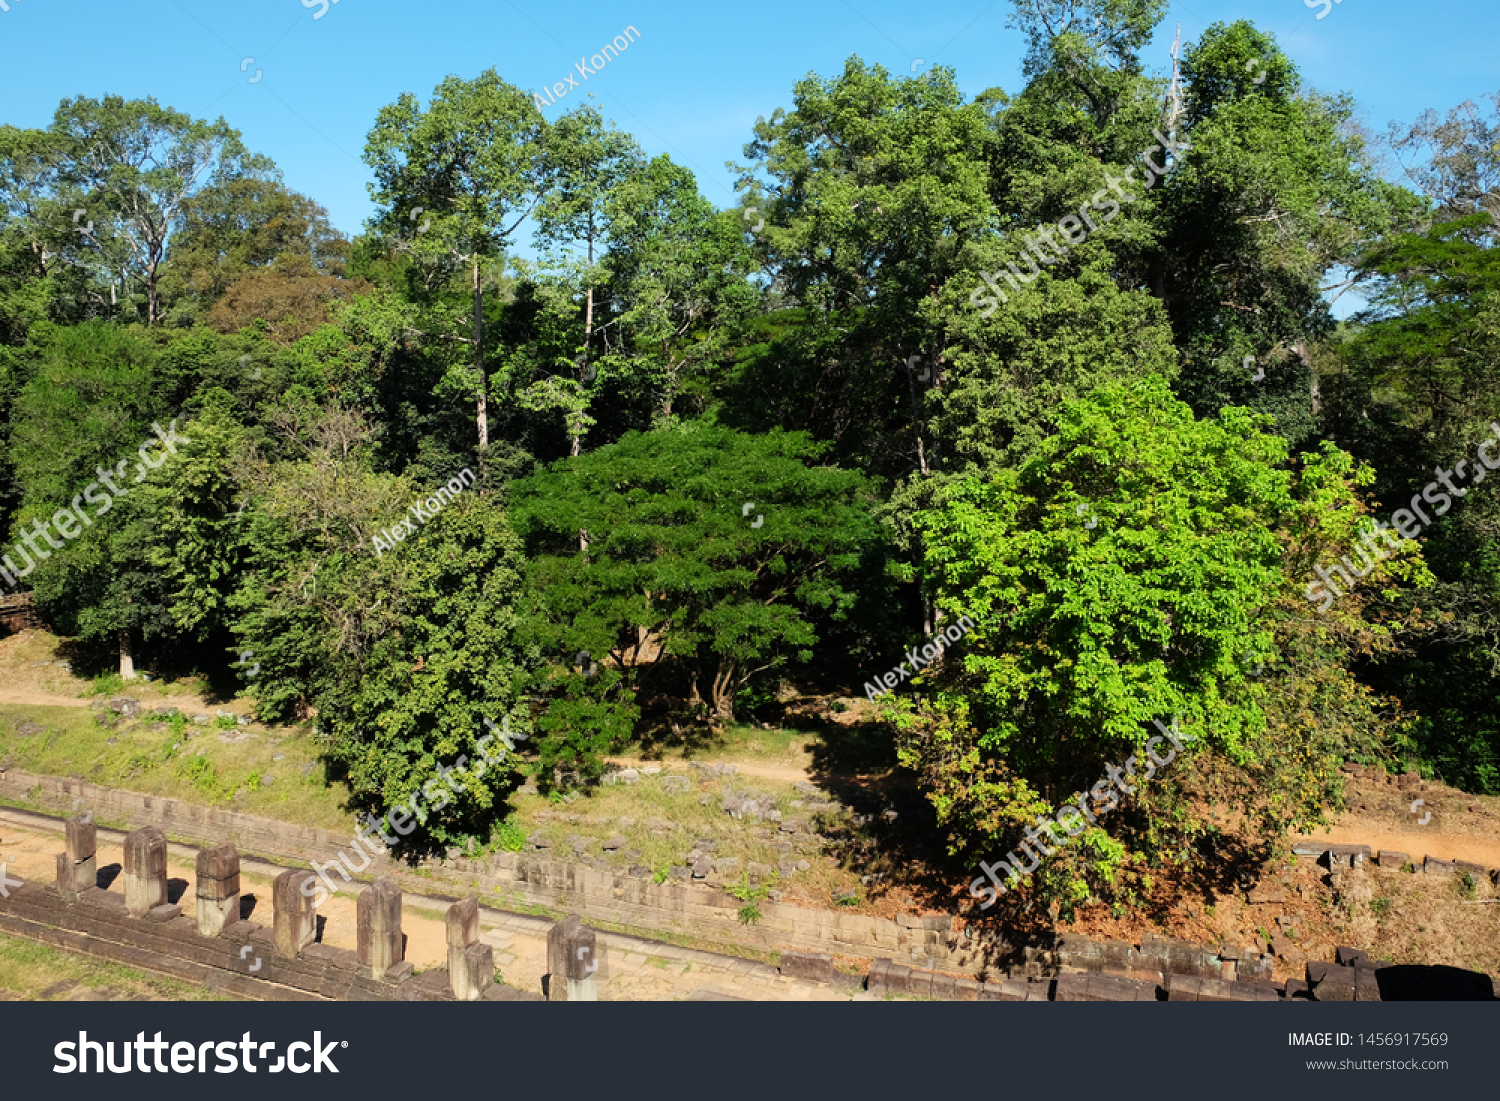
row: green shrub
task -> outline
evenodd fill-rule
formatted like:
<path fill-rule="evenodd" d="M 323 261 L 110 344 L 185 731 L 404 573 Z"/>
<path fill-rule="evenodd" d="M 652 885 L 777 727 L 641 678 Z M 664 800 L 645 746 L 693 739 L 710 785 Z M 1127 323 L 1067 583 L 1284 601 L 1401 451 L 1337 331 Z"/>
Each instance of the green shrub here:
<path fill-rule="evenodd" d="M 495 840 L 501 851 L 512 852 L 522 851 L 526 841 L 526 834 L 523 828 L 516 822 L 514 813 L 499 823 L 495 829 Z"/>

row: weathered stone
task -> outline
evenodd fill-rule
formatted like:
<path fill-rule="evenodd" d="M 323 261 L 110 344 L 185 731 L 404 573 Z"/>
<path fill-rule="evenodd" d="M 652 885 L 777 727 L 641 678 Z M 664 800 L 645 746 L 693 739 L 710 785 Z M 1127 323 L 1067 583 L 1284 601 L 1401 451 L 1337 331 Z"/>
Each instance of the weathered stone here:
<path fill-rule="evenodd" d="M 295 959 L 305 947 L 313 943 L 316 935 L 316 916 L 313 896 L 316 892 L 318 880 L 316 874 L 307 869 L 294 869 L 282 873 L 273 881 L 274 947 L 277 955 L 284 959 Z"/>
<path fill-rule="evenodd" d="M 1283 904 L 1287 899 L 1284 891 L 1278 884 L 1269 884 L 1255 887 L 1247 893 L 1247 902 L 1252 905 L 1275 904 Z"/>
<path fill-rule="evenodd" d="M 477 941 L 479 936 L 479 908 L 477 898 L 471 897 L 452 904 L 448 909 L 445 920 L 446 932 L 446 944 L 450 949 L 454 947 L 463 948 Z"/>
<path fill-rule="evenodd" d="M 832 981 L 833 973 L 833 957 L 826 953 L 807 953 L 783 951 L 780 960 L 780 973 L 785 976 L 802 981 L 818 983 L 827 983 Z"/>
<path fill-rule="evenodd" d="M 219 936 L 225 928 L 239 920 L 240 904 L 240 860 L 236 847 L 229 841 L 199 851 L 196 860 L 195 891 L 196 917 L 200 933 L 205 936 Z"/>
<path fill-rule="evenodd" d="M 1236 971 L 1236 980 L 1241 981 L 1262 982 L 1269 981 L 1273 973 L 1274 958 L 1272 954 L 1248 953 L 1238 961 Z"/>
<path fill-rule="evenodd" d="M 616 836 L 603 841 L 601 847 L 605 853 L 622 849 L 628 844 L 628 840 L 623 837 Z"/>
<path fill-rule="evenodd" d="M 1283 960 L 1292 963 L 1297 963 L 1305 960 L 1305 954 L 1295 944 L 1285 937 L 1273 937 L 1271 943 L 1271 947 L 1274 954 Z"/>
<path fill-rule="evenodd" d="M 1336 958 L 1339 965 L 1348 966 L 1357 966 L 1358 962 L 1362 960 L 1367 961 L 1371 958 L 1366 950 L 1350 947 L 1336 947 Z"/>
<path fill-rule="evenodd" d="M 640 771 L 631 768 L 621 770 L 615 774 L 617 782 L 622 784 L 631 785 L 638 783 L 641 777 Z"/>
<path fill-rule="evenodd" d="M 68 819 L 65 826 L 66 834 L 66 853 L 71 862 L 76 864 L 95 858 L 97 853 L 97 830 L 92 811 L 88 811 Z"/>
<path fill-rule="evenodd" d="M 1405 865 L 1410 859 L 1407 853 L 1388 850 L 1381 850 L 1378 854 L 1377 862 L 1378 866 L 1399 868 Z"/>
<path fill-rule="evenodd" d="M 1458 869 L 1454 863 L 1437 859 L 1429 855 L 1424 858 L 1423 869 L 1424 873 L 1430 875 L 1457 875 Z"/>
<path fill-rule="evenodd" d="M 127 834 L 124 847 L 124 880 L 127 911 L 133 916 L 142 917 L 154 907 L 167 902 L 166 840 L 161 830 L 152 825 Z"/>
<path fill-rule="evenodd" d="M 405 957 L 402 929 L 402 892 L 394 880 L 383 876 L 359 895 L 357 902 L 357 951 L 360 964 L 369 968 L 373 978 L 380 979 Z"/>
<path fill-rule="evenodd" d="M 547 996 L 549 1001 L 597 1001 L 597 984 L 594 976 L 600 964 L 596 955 L 595 931 L 582 925 L 578 914 L 572 914 L 563 921 L 553 925 L 548 934 L 548 973 Z"/>
<path fill-rule="evenodd" d="M 450 965 L 449 970 L 450 989 L 455 999 L 461 1001 L 477 1001 L 483 999 L 494 981 L 493 949 L 489 944 L 474 943 L 462 948 L 449 948 Z"/>

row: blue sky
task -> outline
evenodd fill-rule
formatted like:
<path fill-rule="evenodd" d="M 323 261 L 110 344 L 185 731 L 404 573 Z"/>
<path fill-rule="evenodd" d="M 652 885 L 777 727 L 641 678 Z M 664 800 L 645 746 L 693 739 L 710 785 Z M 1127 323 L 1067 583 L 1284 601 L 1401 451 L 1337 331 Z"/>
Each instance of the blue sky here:
<path fill-rule="evenodd" d="M 5 0 L 10 11 L 0 11 L 0 122 L 41 128 L 67 95 L 146 97 L 201 117 L 224 117 L 254 149 L 275 159 L 288 185 L 323 203 L 340 229 L 357 234 L 370 210 L 361 150 L 377 110 L 407 90 L 424 99 L 447 73 L 471 77 L 489 66 L 527 91 L 562 81 L 578 61 L 633 25 L 640 41 L 544 113 L 553 119 L 591 90 L 605 114 L 636 137 L 650 155 L 663 152 L 694 169 L 705 197 L 721 207 L 735 202 L 726 160 L 741 160 L 755 119 L 789 103 L 792 84 L 807 73 L 834 75 L 852 53 L 901 74 L 939 63 L 952 66 L 968 95 L 993 86 L 1019 92 L 1023 39 L 1008 23 L 1011 0 L 808 0 L 717 6 L 683 0 L 619 0 L 571 5 L 513 3 L 508 0 L 334 0 L 134 0 Z M 1164 67 L 1177 22 L 1190 40 L 1214 22 L 1245 18 L 1274 34 L 1310 83 L 1322 90 L 1352 92 L 1365 122 L 1383 133 L 1386 123 L 1500 90 L 1500 6 L 1492 0 L 1454 0 L 1437 10 L 1399 0 L 1340 0 L 1321 21 L 1302 0 L 1173 3 L 1146 60 Z"/>

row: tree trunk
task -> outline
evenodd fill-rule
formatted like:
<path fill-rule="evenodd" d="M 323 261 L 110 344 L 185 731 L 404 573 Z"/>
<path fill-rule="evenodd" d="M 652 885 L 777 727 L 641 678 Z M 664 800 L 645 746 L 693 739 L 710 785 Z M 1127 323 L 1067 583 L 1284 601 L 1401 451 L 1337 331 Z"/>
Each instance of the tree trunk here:
<path fill-rule="evenodd" d="M 128 629 L 121 629 L 118 633 L 119 655 L 119 673 L 123 681 L 129 681 L 137 678 L 134 667 L 133 655 L 131 645 L 130 633 Z"/>
<path fill-rule="evenodd" d="M 728 666 L 722 667 L 714 677 L 711 690 L 712 695 L 711 704 L 715 723 L 734 722 L 733 703 L 736 687 L 736 664 L 732 662 Z"/>
<path fill-rule="evenodd" d="M 473 262 L 472 281 L 473 288 L 475 361 L 478 384 L 476 420 L 478 433 L 478 448 L 482 453 L 488 447 L 487 392 L 482 345 L 483 331 L 482 292 L 480 276 L 479 255 L 476 249 Z"/>

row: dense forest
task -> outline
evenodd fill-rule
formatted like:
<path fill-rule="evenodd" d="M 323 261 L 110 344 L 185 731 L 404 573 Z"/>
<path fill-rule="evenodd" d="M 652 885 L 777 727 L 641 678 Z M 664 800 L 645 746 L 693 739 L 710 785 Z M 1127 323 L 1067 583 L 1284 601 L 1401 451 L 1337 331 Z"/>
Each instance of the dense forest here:
<path fill-rule="evenodd" d="M 1470 103 L 1367 134 L 1349 97 L 1310 88 L 1273 39 L 1246 22 L 1214 26 L 1157 66 L 1143 60 L 1164 0 L 1013 1 L 1029 43 L 1022 89 L 962 96 L 950 68 L 901 77 L 852 57 L 838 75 L 802 79 L 745 144 L 738 209 L 716 210 L 687 169 L 643 148 L 586 101 L 547 122 L 533 96 L 489 71 L 395 98 L 372 122 L 363 152 L 375 214 L 352 241 L 226 122 L 195 119 L 151 100 L 70 98 L 44 130 L 0 126 L 0 592 L 29 591 L 45 619 L 103 670 L 199 673 L 252 691 L 267 722 L 314 721 L 328 760 L 358 803 L 392 806 L 501 722 L 527 733 L 526 752 L 421 824 L 436 844 L 487 837 L 525 777 L 549 790 L 588 787 L 613 748 L 744 721 L 789 682 L 864 701 L 931 804 L 957 861 L 1014 846 L 1036 814 L 1082 793 L 1171 721 L 1192 748 L 1037 876 L 1036 888 L 1069 900 L 1110 897 L 1151 861 L 1207 859 L 1227 809 L 1250 834 L 1271 839 L 1328 820 L 1344 760 L 1418 769 L 1470 791 L 1500 794 L 1500 503 L 1483 480 L 1500 433 L 1500 397 L 1487 373 L 1500 351 L 1500 118 Z M 1329 304 L 1353 291 L 1365 309 L 1339 322 Z"/>

